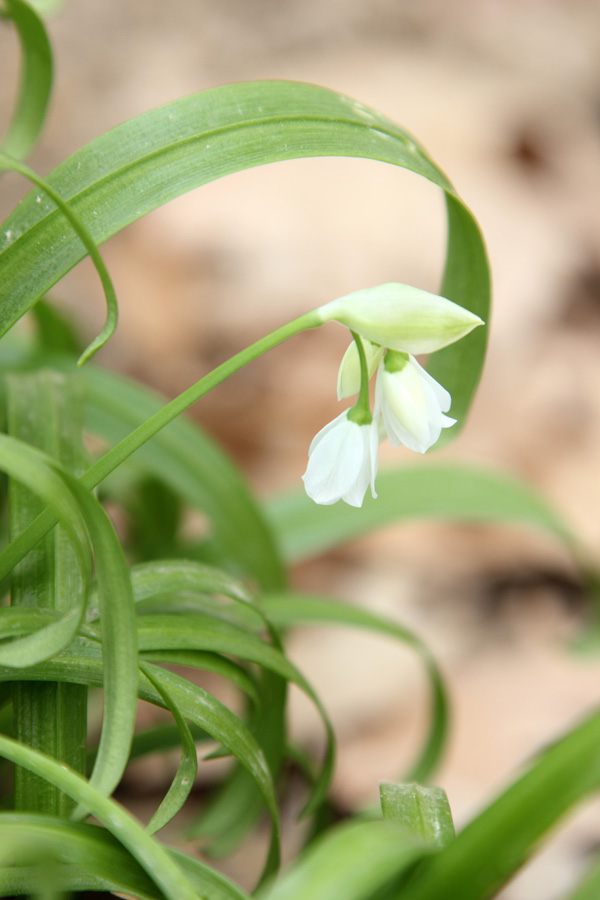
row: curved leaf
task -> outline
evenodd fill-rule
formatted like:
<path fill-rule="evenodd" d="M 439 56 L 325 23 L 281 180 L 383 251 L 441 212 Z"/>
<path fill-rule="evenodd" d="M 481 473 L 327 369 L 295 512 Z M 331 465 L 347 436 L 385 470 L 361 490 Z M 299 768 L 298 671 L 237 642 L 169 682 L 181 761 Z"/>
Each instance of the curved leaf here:
<path fill-rule="evenodd" d="M 43 754 L 4 736 L 0 736 L 0 755 L 29 770 L 52 783 L 87 809 L 108 829 L 131 854 L 170 900 L 198 900 L 198 896 L 190 883 L 164 848 L 150 837 L 131 815 L 120 805 L 98 792 L 89 782 L 66 766 Z"/>
<path fill-rule="evenodd" d="M 88 530 L 94 550 L 102 620 L 104 668 L 105 712 L 101 740 L 92 780 L 97 789 L 110 793 L 119 781 L 127 761 L 134 723 L 136 705 L 137 659 L 135 620 L 129 573 L 122 549 L 107 515 L 96 499 L 48 455 L 22 442 L 0 434 L 0 467 L 14 478 L 23 482 L 46 501 L 63 524 L 79 555 L 82 571 L 90 569 L 91 558 L 87 534 Z M 86 609 L 81 602 L 76 612 L 67 612 L 61 621 L 50 624 L 43 630 L 0 647 L 0 664 L 33 666 L 71 644 Z M 0 555 L 0 578 L 8 573 L 17 561 L 12 543 Z M 55 629 L 47 641 L 48 629 Z"/>
<path fill-rule="evenodd" d="M 257 742 L 244 723 L 225 706 L 200 687 L 171 672 L 152 665 L 152 675 L 166 690 L 184 718 L 203 729 L 232 753 L 250 774 L 261 793 L 273 824 L 272 839 L 264 875 L 271 873 L 277 868 L 279 857 L 279 817 L 272 777 L 263 753 Z M 35 667 L 21 670 L 19 674 L 21 680 L 43 681 L 48 680 L 102 686 L 103 680 L 102 657 L 95 647 L 73 645 L 58 657 Z M 164 707 L 165 701 L 147 679 L 141 677 L 138 686 L 139 698 Z M 10 669 L 0 667 L 0 681 L 12 680 L 14 676 Z"/>
<path fill-rule="evenodd" d="M 5 6 L 16 27 L 20 39 L 22 58 L 19 92 L 14 111 L 0 148 L 6 153 L 18 159 L 26 157 L 36 144 L 44 122 L 51 92 L 53 76 L 53 64 L 51 46 L 43 23 L 31 5 L 23 0 L 5 0 Z"/>
<path fill-rule="evenodd" d="M 0 434 L 0 469 L 24 484 L 50 506 L 65 529 L 74 549 L 76 560 L 85 582 L 89 583 L 92 561 L 86 525 L 81 508 L 67 482 L 67 474 L 59 471 L 57 466 L 49 456 L 25 443 L 9 436 Z M 86 591 L 75 607 L 34 633 L 0 646 L 0 665 L 20 667 L 33 665 L 56 654 L 69 645 L 75 637 L 85 612 Z M 6 577 L 18 560 L 14 559 L 10 545 L 0 555 L 0 578 Z"/>
<path fill-rule="evenodd" d="M 108 830 L 95 825 L 74 823 L 48 816 L 0 813 L 0 832 L 2 848 L 6 855 L 14 853 L 16 858 L 24 851 L 25 860 L 33 846 L 36 857 L 41 849 L 62 862 L 55 862 L 51 871 L 62 890 L 84 891 L 89 890 L 123 893 L 147 900 L 164 900 L 164 895 L 138 862 Z M 167 849 L 167 853 L 177 864 L 201 897 L 211 900 L 249 900 L 249 896 L 219 873 L 199 861 Z M 40 885 L 40 868 L 21 864 L 6 866 L 0 868 L 0 890 L 3 896 L 33 892 Z"/>
<path fill-rule="evenodd" d="M 428 677 L 430 690 L 431 724 L 423 746 L 409 772 L 401 777 L 403 781 L 426 782 L 439 763 L 446 742 L 449 720 L 448 699 L 443 679 L 435 660 L 425 645 L 414 633 L 392 621 L 362 608 L 335 601 L 325 597 L 294 594 L 285 594 L 280 596 L 267 596 L 262 599 L 263 608 L 273 622 L 282 627 L 313 623 L 348 626 L 375 632 L 400 641 L 416 651 L 424 665 Z"/>
<path fill-rule="evenodd" d="M 56 206 L 67 220 L 89 255 L 99 275 L 106 299 L 107 313 L 106 323 L 101 332 L 83 352 L 78 361 L 79 366 L 92 357 L 108 340 L 113 334 L 117 324 L 118 310 L 115 291 L 112 282 L 96 245 L 89 233 L 79 218 L 73 211 L 69 204 L 65 203 L 58 192 L 35 172 L 19 161 L 0 150 L 0 169 L 10 170 L 21 174 L 47 194 L 50 199 Z M 41 195 L 36 195 L 36 202 L 41 202 Z"/>
<path fill-rule="evenodd" d="M 306 808 L 306 813 L 312 812 L 324 800 L 332 773 L 334 758 L 334 737 L 332 728 L 326 713 L 317 695 L 302 675 L 285 656 L 274 647 L 231 623 L 199 613 L 192 615 L 165 616 L 153 615 L 141 617 L 138 622 L 138 645 L 140 651 L 151 657 L 152 651 L 196 649 L 232 655 L 255 663 L 274 672 L 282 678 L 297 685 L 311 700 L 322 718 L 327 734 L 327 745 L 323 767 Z"/>
<path fill-rule="evenodd" d="M 180 194 L 227 174 L 274 161 L 313 156 L 351 156 L 369 158 L 401 166 L 427 178 L 444 190 L 448 198 L 449 252 L 443 284 L 444 294 L 487 320 L 489 309 L 489 276 L 484 246 L 476 224 L 447 179 L 410 135 L 382 115 L 339 93 L 307 84 L 273 81 L 228 85 L 178 100 L 131 120 L 100 136 L 58 167 L 47 179 L 88 226 L 98 244 L 146 213 Z M 4 333 L 83 256 L 78 240 L 65 234 L 56 210 L 27 196 L 3 225 L 4 240 L 0 250 L 0 333 Z M 462 421 L 479 378 L 485 341 L 485 328 L 444 351 L 434 369 L 454 398 L 454 410 Z M 23 260 L 27 260 L 27 278 L 23 278 Z"/>
<path fill-rule="evenodd" d="M 154 834 L 166 825 L 181 810 L 193 786 L 198 767 L 195 743 L 188 726 L 166 688 L 155 679 L 149 666 L 140 663 L 140 669 L 161 696 L 167 707 L 173 716 L 179 732 L 182 750 L 180 763 L 176 774 L 168 791 L 146 828 L 149 834 Z"/>

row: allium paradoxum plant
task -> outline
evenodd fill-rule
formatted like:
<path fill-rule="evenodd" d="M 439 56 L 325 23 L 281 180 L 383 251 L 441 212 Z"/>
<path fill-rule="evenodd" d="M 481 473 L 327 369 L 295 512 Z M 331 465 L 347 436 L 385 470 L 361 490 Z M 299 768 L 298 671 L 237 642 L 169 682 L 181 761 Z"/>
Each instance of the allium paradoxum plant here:
<path fill-rule="evenodd" d="M 359 291 L 333 301 L 317 310 L 324 321 L 335 320 L 350 328 L 354 339 L 341 362 L 338 378 L 338 400 L 358 394 L 357 404 L 342 413 L 319 432 L 310 445 L 308 466 L 303 478 L 307 494 L 318 504 L 329 505 L 342 499 L 350 505 L 360 508 L 369 485 L 374 498 L 379 442 L 387 436 L 393 446 L 403 445 L 416 452 L 424 453 L 438 440 L 442 429 L 452 426 L 456 420 L 445 415 L 451 407 L 451 395 L 426 372 L 413 355 L 436 351 L 458 340 L 483 323 L 479 317 L 448 299 L 402 284 L 387 284 L 375 288 Z M 373 413 L 369 402 L 369 382 L 377 371 Z"/>

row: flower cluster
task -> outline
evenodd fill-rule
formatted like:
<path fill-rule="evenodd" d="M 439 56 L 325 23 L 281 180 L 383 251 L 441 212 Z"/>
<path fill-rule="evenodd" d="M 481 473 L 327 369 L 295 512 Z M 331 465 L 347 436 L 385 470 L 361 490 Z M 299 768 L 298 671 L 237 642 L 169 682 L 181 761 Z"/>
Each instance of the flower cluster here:
<path fill-rule="evenodd" d="M 338 378 L 338 400 L 360 393 L 358 405 L 345 411 L 321 430 L 310 444 L 308 466 L 303 478 L 307 494 L 318 504 L 330 505 L 342 499 L 350 505 L 360 508 L 369 485 L 374 498 L 379 441 L 387 436 L 391 443 L 423 454 L 439 439 L 442 429 L 452 426 L 456 420 L 446 416 L 451 404 L 451 396 L 419 363 L 413 354 L 436 351 L 463 337 L 483 322 L 479 317 L 445 298 L 400 284 L 389 284 L 348 295 L 320 308 L 321 321 L 335 320 L 351 328 L 354 338 L 341 363 Z M 369 409 L 367 384 L 377 371 L 373 414 Z"/>

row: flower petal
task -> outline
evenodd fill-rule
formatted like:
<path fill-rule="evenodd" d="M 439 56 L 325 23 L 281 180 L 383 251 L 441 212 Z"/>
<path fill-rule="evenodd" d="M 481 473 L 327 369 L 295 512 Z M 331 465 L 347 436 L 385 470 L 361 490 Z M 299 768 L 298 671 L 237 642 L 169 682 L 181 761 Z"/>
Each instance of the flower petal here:
<path fill-rule="evenodd" d="M 320 431 L 311 444 L 307 469 L 302 477 L 309 497 L 319 504 L 330 505 L 341 499 L 353 506 L 360 507 L 369 484 L 374 492 L 374 481 L 377 469 L 377 433 L 375 423 L 361 425 L 348 419 L 347 410 Z M 371 436 L 375 434 L 375 444 Z M 372 450 L 375 445 L 374 457 Z"/>
<path fill-rule="evenodd" d="M 442 428 L 449 427 L 456 422 L 443 414 L 442 409 L 450 408 L 451 396 L 421 367 L 413 356 L 409 356 L 407 364 L 399 371 L 391 372 L 386 370 L 384 363 L 380 364 L 377 380 L 375 410 L 380 412 L 390 441 L 395 446 L 403 445 L 416 452 L 425 453 L 439 438 Z"/>

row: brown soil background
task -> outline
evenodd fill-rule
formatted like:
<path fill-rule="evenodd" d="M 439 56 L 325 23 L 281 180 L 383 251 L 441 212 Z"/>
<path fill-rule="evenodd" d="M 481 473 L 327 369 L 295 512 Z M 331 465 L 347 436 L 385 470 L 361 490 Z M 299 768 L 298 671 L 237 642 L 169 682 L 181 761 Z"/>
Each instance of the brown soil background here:
<path fill-rule="evenodd" d="M 44 138 L 31 163 L 43 173 L 108 127 L 166 101 L 226 82 L 268 77 L 321 83 L 375 107 L 413 132 L 447 173 L 479 220 L 489 245 L 495 300 L 489 357 L 477 401 L 462 437 L 438 458 L 488 465 L 519 475 L 544 494 L 594 554 L 600 549 L 600 365 L 600 4 L 591 0 L 371 0 L 307 0 L 303 3 L 266 0 L 175 0 L 171 3 L 78 0 L 50 21 L 57 62 L 55 96 Z M 444 238 L 442 198 L 420 179 L 365 160 L 316 160 L 266 167 L 222 180 L 166 206 L 108 242 L 104 253 L 122 304 L 119 331 L 101 359 L 173 396 L 225 357 L 298 313 L 352 290 L 394 279 L 437 290 Z M 572 561 L 552 539 L 516 529 L 422 524 L 392 528 L 297 570 L 295 584 L 375 608 L 416 629 L 436 652 L 452 687 L 454 722 L 450 747 L 438 780 L 446 790 L 460 826 L 540 748 L 598 702 L 600 661 L 575 655 L 566 646 L 583 621 L 585 606 Z M 423 684 L 411 658 L 382 641 L 347 633 L 311 630 L 292 636 L 290 653 L 320 691 L 337 727 L 341 745 L 333 796 L 341 810 L 375 802 L 379 780 L 395 780 L 424 727 Z M 258 491 L 265 495 L 298 483 L 312 435 L 338 412 L 334 380 L 347 337 L 332 327 L 296 340 L 257 363 L 195 407 L 193 416 L 229 449 Z M 505 892 L 505 900 L 553 900 L 565 894 L 600 839 L 597 803 L 586 806 Z M 90 266 L 84 262 L 60 285 L 60 299 L 90 336 L 102 322 L 103 302 Z M 0 29 L 0 111 L 4 121 L 11 104 L 18 49 L 8 28 Z M 319 742 L 318 725 L 300 701 L 293 697 L 293 733 L 310 746 Z M 24 190 L 16 177 L 3 180 L 0 212 L 5 215 Z M 246 882 L 257 864 L 252 852 L 237 855 L 229 870 Z M 144 784 L 163 779 L 170 761 L 140 775 Z M 388 463 L 414 462 L 407 451 L 385 452 Z"/>

